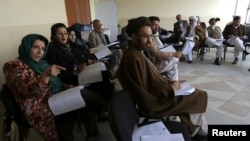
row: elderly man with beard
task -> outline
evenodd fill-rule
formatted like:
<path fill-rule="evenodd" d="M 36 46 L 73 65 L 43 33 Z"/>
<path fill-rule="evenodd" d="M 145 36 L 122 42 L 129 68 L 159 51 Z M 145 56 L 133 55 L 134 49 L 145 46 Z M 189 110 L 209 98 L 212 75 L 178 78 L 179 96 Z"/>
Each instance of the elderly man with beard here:
<path fill-rule="evenodd" d="M 192 63 L 193 59 L 192 52 L 193 54 L 193 50 L 197 52 L 198 52 L 200 48 L 204 45 L 205 41 L 205 32 L 203 28 L 199 25 L 197 25 L 198 18 L 196 17 L 198 16 L 190 16 L 189 19 L 189 26 L 188 26 L 186 31 L 182 36 L 183 39 L 185 39 L 184 47 L 182 52 L 185 57 L 186 60 L 190 63 Z"/>
<path fill-rule="evenodd" d="M 216 26 L 217 21 L 221 20 L 218 18 L 211 18 L 209 21 L 209 25 L 211 26 L 207 27 L 206 37 L 206 41 L 205 42 L 207 46 L 211 48 L 214 47 L 217 49 L 216 54 L 216 58 L 214 64 L 217 65 L 221 65 L 220 60 L 221 57 L 222 59 L 224 47 L 223 43 L 223 39 L 224 39 L 223 35 L 219 26 Z"/>

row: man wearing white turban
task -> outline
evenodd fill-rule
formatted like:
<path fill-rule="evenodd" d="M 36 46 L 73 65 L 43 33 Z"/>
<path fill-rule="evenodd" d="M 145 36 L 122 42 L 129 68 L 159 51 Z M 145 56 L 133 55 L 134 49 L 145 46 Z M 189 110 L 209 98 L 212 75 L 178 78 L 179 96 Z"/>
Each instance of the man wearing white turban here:
<path fill-rule="evenodd" d="M 203 28 L 199 25 L 197 25 L 198 18 L 195 16 L 190 16 L 189 19 L 189 26 L 188 26 L 186 31 L 182 36 L 182 37 L 185 41 L 184 45 L 183 50 L 182 52 L 185 57 L 186 60 L 190 63 L 192 63 L 193 58 L 192 56 L 192 52 L 193 50 L 197 52 L 198 52 L 200 48 L 204 45 L 205 41 L 205 32 Z"/>

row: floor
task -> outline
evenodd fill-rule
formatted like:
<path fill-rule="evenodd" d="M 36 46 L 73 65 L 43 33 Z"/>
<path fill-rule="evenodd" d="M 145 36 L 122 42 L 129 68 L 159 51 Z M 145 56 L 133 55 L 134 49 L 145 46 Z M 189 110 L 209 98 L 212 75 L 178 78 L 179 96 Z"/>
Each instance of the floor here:
<path fill-rule="evenodd" d="M 179 67 L 179 79 L 184 79 L 188 81 L 193 86 L 200 89 L 206 90 L 209 96 L 206 117 L 208 124 L 250 124 L 250 97 L 249 93 L 250 89 L 250 72 L 247 71 L 250 67 L 250 59 L 248 55 L 245 61 L 239 60 L 238 64 L 234 65 L 231 63 L 233 60 L 233 50 L 230 48 L 227 53 L 226 60 L 222 62 L 222 66 L 217 66 L 213 64 L 215 57 L 215 53 L 216 49 L 211 49 L 210 52 L 206 52 L 205 56 L 204 61 L 200 61 L 200 60 L 196 58 L 196 53 L 194 53 L 194 59 L 192 64 L 188 64 L 187 62 L 180 62 Z M 100 122 L 99 127 L 102 134 L 107 134 L 112 135 L 108 122 Z M 76 126 L 75 133 L 76 141 L 81 141 L 85 138 L 84 128 L 81 132 Z M 41 137 L 32 130 L 28 139 L 30 141 L 36 140 L 37 141 L 42 141 Z M 2 118 L 3 113 L 3 108 L 0 104 L 0 118 Z M 117 89 L 121 89 L 118 80 L 114 80 L 116 83 Z M 0 119 L 0 127 L 3 126 Z M 0 129 L 0 136 L 2 133 L 1 128 Z"/>

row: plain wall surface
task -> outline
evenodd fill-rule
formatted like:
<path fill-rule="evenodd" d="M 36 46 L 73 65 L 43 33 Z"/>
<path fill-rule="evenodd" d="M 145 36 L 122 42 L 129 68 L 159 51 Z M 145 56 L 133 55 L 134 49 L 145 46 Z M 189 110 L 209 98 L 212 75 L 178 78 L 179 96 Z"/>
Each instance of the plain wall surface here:
<path fill-rule="evenodd" d="M 177 21 L 175 18 L 177 14 L 181 14 L 184 20 L 188 20 L 188 16 L 200 16 L 201 20 L 205 22 L 208 26 L 208 20 L 213 17 L 218 17 L 222 20 L 216 24 L 223 29 L 226 24 L 231 21 L 234 14 L 242 16 L 242 23 L 244 23 L 249 0 L 238 0 L 237 8 L 236 5 L 236 0 L 117 0 L 118 10 L 118 23 L 122 26 L 126 25 L 128 19 L 140 16 L 157 16 L 161 19 L 160 26 L 169 30 L 173 30 L 173 23 Z M 235 11 L 235 6 L 236 7 L 236 14 Z"/>
<path fill-rule="evenodd" d="M 1 68 L 0 75 L 0 84 L 2 85 L 5 81 L 3 74 L 2 69 L 3 64 L 8 61 L 14 59 L 18 56 L 18 47 L 20 43 L 22 38 L 27 34 L 32 33 L 37 33 L 41 34 L 45 36 L 49 39 L 50 35 L 50 28 L 54 23 L 61 22 L 67 24 L 67 20 L 65 7 L 64 0 L 0 0 L 0 32 L 1 30 L 0 39 L 1 48 L 0 57 L 0 64 Z"/>

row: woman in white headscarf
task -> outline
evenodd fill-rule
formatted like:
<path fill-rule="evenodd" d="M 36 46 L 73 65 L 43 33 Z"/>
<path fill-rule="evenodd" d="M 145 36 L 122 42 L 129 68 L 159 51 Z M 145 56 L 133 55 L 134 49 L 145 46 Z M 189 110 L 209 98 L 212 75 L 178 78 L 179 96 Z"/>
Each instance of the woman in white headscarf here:
<path fill-rule="evenodd" d="M 188 26 L 186 31 L 183 35 L 182 37 L 183 37 L 185 41 L 184 45 L 183 50 L 182 52 L 185 57 L 186 60 L 190 63 L 192 63 L 192 52 L 193 50 L 197 52 L 198 52 L 201 46 L 204 45 L 205 41 L 205 32 L 203 28 L 199 25 L 197 25 L 198 18 L 196 17 L 198 16 L 190 16 L 189 19 L 189 26 Z"/>

